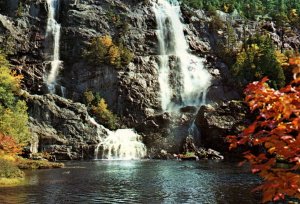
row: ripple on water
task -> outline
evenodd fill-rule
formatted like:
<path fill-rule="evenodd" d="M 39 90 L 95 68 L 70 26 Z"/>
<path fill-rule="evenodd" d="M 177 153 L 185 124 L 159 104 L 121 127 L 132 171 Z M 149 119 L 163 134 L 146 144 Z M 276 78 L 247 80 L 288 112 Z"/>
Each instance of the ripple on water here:
<path fill-rule="evenodd" d="M 16 203 L 64 203 L 223 203 L 241 203 L 245 204 L 258 203 L 258 196 L 251 193 L 251 189 L 259 183 L 258 178 L 248 173 L 245 168 L 239 168 L 234 164 L 223 162 L 205 162 L 152 161 L 106 161 L 76 162 L 66 163 L 66 168 L 62 169 L 31 171 L 26 172 L 27 185 L 0 189 L 0 197 L 1 203 L 15 204 Z"/>

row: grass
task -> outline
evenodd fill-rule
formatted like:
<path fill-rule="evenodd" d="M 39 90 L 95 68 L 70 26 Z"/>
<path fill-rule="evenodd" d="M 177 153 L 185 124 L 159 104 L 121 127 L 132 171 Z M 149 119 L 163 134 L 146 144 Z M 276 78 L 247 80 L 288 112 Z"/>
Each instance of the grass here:
<path fill-rule="evenodd" d="M 2 155 L 0 158 L 0 187 L 3 186 L 13 186 L 20 185 L 24 181 L 25 175 L 23 171 L 20 169 L 45 169 L 56 168 L 60 168 L 64 167 L 64 163 L 60 163 L 50 162 L 46 160 L 32 160 L 19 157 L 15 157 L 6 155 Z"/>
<path fill-rule="evenodd" d="M 46 160 L 33 160 L 21 158 L 19 158 L 16 160 L 16 164 L 18 168 L 23 169 L 44 169 L 59 168 L 63 168 L 64 166 L 64 164 L 62 163 L 50 162 Z"/>
<path fill-rule="evenodd" d="M 8 186 L 13 186 L 20 185 L 24 180 L 24 178 L 0 178 L 0 187 L 3 186 L 7 187 Z"/>
<path fill-rule="evenodd" d="M 22 182 L 25 176 L 23 172 L 17 167 L 13 161 L 8 160 L 1 158 L 0 159 L 0 186 L 7 186 L 16 185 Z"/>

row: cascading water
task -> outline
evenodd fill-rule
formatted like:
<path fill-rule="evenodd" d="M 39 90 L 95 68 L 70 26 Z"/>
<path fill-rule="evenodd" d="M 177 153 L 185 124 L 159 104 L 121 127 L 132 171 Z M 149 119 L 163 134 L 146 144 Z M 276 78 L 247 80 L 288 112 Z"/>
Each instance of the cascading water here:
<path fill-rule="evenodd" d="M 140 159 L 145 157 L 147 152 L 146 147 L 141 141 L 141 136 L 136 133 L 131 129 L 119 129 L 114 132 L 115 131 L 109 131 L 108 129 L 108 136 L 99 143 L 97 147 L 95 152 L 96 154 L 96 159 L 105 159 L 111 160 L 115 159 L 120 160 L 131 160 Z M 100 158 L 99 157 L 100 154 Z"/>
<path fill-rule="evenodd" d="M 163 111 L 168 111 L 174 107 L 192 105 L 197 105 L 205 103 L 206 93 L 209 86 L 210 86 L 211 76 L 208 71 L 204 68 L 203 59 L 189 53 L 188 51 L 189 47 L 184 36 L 184 26 L 180 20 L 181 16 L 179 3 L 175 0 L 170 1 L 164 0 L 158 0 L 153 3 L 153 9 L 155 13 L 158 28 L 157 33 L 160 51 L 160 63 L 159 78 L 161 97 Z M 178 73 L 181 86 L 178 93 L 171 86 L 170 80 L 171 78 L 171 74 L 169 62 L 172 56 L 175 56 L 177 60 L 177 66 L 180 68 Z M 174 101 L 174 97 L 179 97 L 175 95 L 179 95 L 180 99 L 175 101 L 181 101 L 181 104 L 177 104 Z"/>
<path fill-rule="evenodd" d="M 53 52 L 51 60 L 51 68 L 50 72 L 47 77 L 46 84 L 47 82 L 48 90 L 52 93 L 56 92 L 55 91 L 56 78 L 61 64 L 61 62 L 59 58 L 60 46 L 60 32 L 61 28 L 60 24 L 56 21 L 55 17 L 57 12 L 59 9 L 59 0 L 47 0 L 48 10 L 48 16 L 46 33 L 46 37 L 52 37 L 53 39 Z"/>
<path fill-rule="evenodd" d="M 122 160 L 135 160 L 144 158 L 146 156 L 147 152 L 146 146 L 141 142 L 141 136 L 136 133 L 133 129 L 119 129 L 115 131 L 111 131 L 105 128 L 100 126 L 93 118 L 89 118 L 90 122 L 97 127 L 98 138 L 100 142 L 98 144 L 95 149 L 95 159 Z M 104 130 L 106 137 L 102 137 Z"/>

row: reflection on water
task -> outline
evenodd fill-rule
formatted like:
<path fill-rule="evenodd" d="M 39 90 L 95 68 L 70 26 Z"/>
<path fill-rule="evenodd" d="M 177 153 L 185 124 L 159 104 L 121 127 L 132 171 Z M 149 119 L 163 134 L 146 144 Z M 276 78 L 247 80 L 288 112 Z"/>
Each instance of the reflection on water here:
<path fill-rule="evenodd" d="M 66 164 L 66 168 L 62 169 L 31 171 L 27 171 L 26 185 L 16 187 L 0 188 L 0 203 L 45 203 L 49 204 L 54 203 L 141 203 L 212 203 L 233 204 L 237 203 L 250 204 L 259 203 L 259 197 L 251 193 L 251 189 L 260 182 L 255 176 L 248 174 L 246 168 L 243 169 L 233 164 L 222 162 L 205 161 L 197 162 L 161 161 L 149 161 L 102 161 L 80 162 L 71 162 Z"/>

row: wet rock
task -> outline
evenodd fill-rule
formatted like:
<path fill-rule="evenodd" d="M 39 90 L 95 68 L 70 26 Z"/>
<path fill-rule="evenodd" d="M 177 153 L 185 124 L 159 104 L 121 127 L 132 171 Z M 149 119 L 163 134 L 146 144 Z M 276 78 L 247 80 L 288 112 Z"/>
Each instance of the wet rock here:
<path fill-rule="evenodd" d="M 214 149 L 221 152 L 228 152 L 228 145 L 225 140 L 226 135 L 236 134 L 243 130 L 245 124 L 250 123 L 249 112 L 247 106 L 243 102 L 237 101 L 230 101 L 212 105 L 205 105 L 201 107 L 196 116 L 195 123 L 201 133 L 201 144 L 205 147 Z"/>
<path fill-rule="evenodd" d="M 195 145 L 193 137 L 189 135 L 190 136 L 186 137 L 185 142 L 183 146 L 183 150 L 184 154 L 193 152 L 194 154 L 197 158 L 198 159 L 224 159 L 224 158 L 221 154 L 221 153 L 212 149 L 206 149 L 201 147 L 199 148 Z M 182 157 L 183 159 L 183 156 Z"/>
<path fill-rule="evenodd" d="M 185 113 L 195 113 L 197 111 L 197 107 L 193 106 L 187 106 L 180 108 L 180 112 Z"/>
<path fill-rule="evenodd" d="M 165 150 L 161 150 L 161 151 L 155 154 L 149 155 L 149 158 L 154 159 L 160 159 L 164 160 L 175 159 L 175 156 L 173 154 L 169 153 Z"/>

